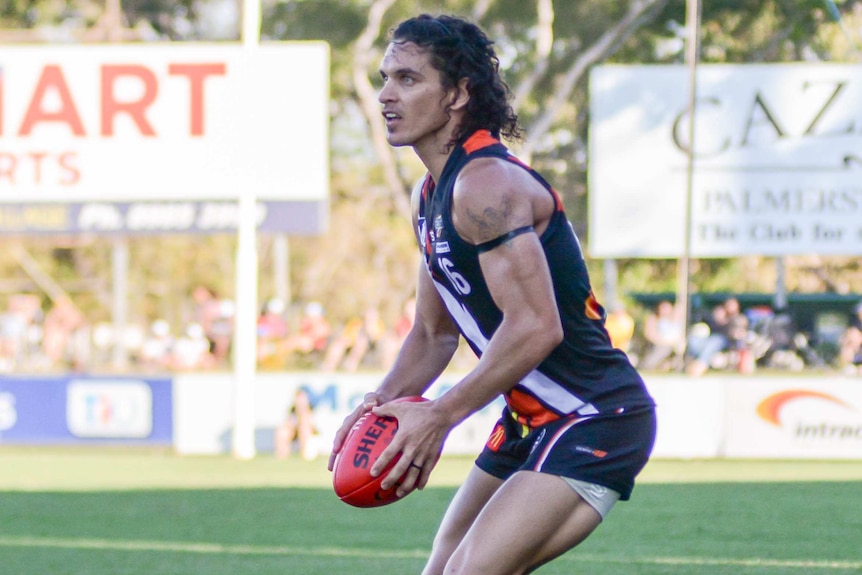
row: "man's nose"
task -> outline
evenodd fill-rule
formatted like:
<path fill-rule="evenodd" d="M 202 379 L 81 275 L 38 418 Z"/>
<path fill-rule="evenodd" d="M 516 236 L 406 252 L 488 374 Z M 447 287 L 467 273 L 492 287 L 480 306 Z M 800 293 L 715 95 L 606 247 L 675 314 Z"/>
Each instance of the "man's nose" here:
<path fill-rule="evenodd" d="M 389 84 L 385 82 L 378 93 L 378 101 L 382 103 L 388 102 L 393 100 L 394 98 L 392 91 L 388 88 Z"/>

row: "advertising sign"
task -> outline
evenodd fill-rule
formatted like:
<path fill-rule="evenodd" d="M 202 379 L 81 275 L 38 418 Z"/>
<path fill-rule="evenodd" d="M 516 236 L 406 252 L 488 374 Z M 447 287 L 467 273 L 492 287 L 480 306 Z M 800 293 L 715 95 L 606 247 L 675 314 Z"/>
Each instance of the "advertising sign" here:
<path fill-rule="evenodd" d="M 100 46 L 18 46 L 0 49 L 0 221 L 5 232 L 70 232 L 206 231 L 235 226 L 235 203 L 246 190 L 253 190 L 262 203 L 263 212 L 274 210 L 273 204 L 299 205 L 307 209 L 296 221 L 308 226 L 308 206 L 325 208 L 329 190 L 328 109 L 329 65 L 327 44 L 318 42 L 266 44 L 252 49 L 238 45 L 171 43 Z M 325 223 L 321 209 L 310 222 L 319 229 Z M 291 219 L 269 222 L 290 232 Z M 166 224 L 161 231 L 152 223 L 161 219 Z"/>
<path fill-rule="evenodd" d="M 152 432 L 153 414 L 153 404 L 152 391 L 146 383 L 138 381 L 101 381 L 73 380 L 68 383 L 66 405 L 68 429 L 73 436 L 84 438 L 132 438 L 143 439 L 149 437 Z"/>
<path fill-rule="evenodd" d="M 698 67 L 693 144 L 689 140 L 689 73 L 685 66 L 600 66 L 593 69 L 590 80 L 591 121 L 589 151 L 590 253 L 596 257 L 678 257 L 684 254 L 689 149 L 694 156 L 691 192 L 691 254 L 695 257 L 772 256 L 814 253 L 824 255 L 857 255 L 862 253 L 862 116 L 859 104 L 862 99 L 862 69 L 855 65 L 821 64 L 703 65 Z"/>
<path fill-rule="evenodd" d="M 316 373 L 312 372 L 288 372 L 284 373 L 258 373 L 255 383 L 255 447 L 258 452 L 272 452 L 274 445 L 274 431 L 284 420 L 293 403 L 295 391 L 300 387 L 306 391 L 314 408 L 314 426 L 317 431 L 316 446 L 320 454 L 327 454 L 335 434 L 347 415 L 361 403 L 366 392 L 376 387 L 383 374 Z M 230 452 L 233 422 L 234 384 L 231 375 L 217 373 L 195 374 L 179 374 L 174 381 L 175 439 L 174 446 L 179 454 L 213 454 Z M 498 399 L 470 417 L 453 430 L 447 438 L 444 454 L 479 454 L 503 408 L 502 400 Z M 458 381 L 459 376 L 444 373 L 424 395 L 431 399 L 438 397 Z"/>
<path fill-rule="evenodd" d="M 862 389 L 856 381 L 838 380 L 833 382 L 821 381 L 815 385 L 804 380 L 785 379 L 774 383 L 763 381 L 754 386 L 741 382 L 729 382 L 725 452 L 726 457 L 761 457 L 827 459 L 862 459 Z"/>
<path fill-rule="evenodd" d="M 187 233 L 224 233 L 236 231 L 239 219 L 237 203 L 224 201 L 175 201 L 105 202 L 100 201 L 84 203 L 78 202 L 43 204 L 0 204 L 0 235 L 48 235 L 62 233 L 78 234 L 97 233 L 101 235 Z M 290 231 L 294 235 L 311 235 L 319 233 L 326 222 L 328 206 L 325 202 L 305 201 L 259 201 L 257 205 L 257 227 L 262 232 Z"/>
<path fill-rule="evenodd" d="M 172 382 L 168 379 L 133 378 L 88 378 L 44 377 L 25 378 L 5 377 L 0 380 L 0 444 L 124 444 L 171 445 L 173 440 L 173 413 Z"/>
<path fill-rule="evenodd" d="M 687 458 L 717 458 L 721 452 L 725 429 L 725 415 L 726 391 L 723 382 L 714 380 L 699 381 L 695 385 L 690 379 L 650 375 L 646 380 L 647 387 L 657 406 L 658 425 L 656 441 L 652 453 L 652 457 Z"/>

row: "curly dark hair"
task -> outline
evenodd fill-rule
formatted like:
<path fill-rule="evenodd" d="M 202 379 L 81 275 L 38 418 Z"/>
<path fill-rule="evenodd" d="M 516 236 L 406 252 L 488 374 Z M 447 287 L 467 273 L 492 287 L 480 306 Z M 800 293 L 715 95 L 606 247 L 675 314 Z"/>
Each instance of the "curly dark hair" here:
<path fill-rule="evenodd" d="M 430 51 L 432 65 L 441 73 L 444 89 L 455 88 L 460 80 L 467 78 L 467 89 L 470 97 L 462 123 L 454 137 L 457 141 L 480 129 L 487 129 L 496 137 L 504 137 L 511 140 L 521 139 L 522 134 L 517 115 L 510 104 L 511 92 L 499 74 L 499 60 L 493 47 L 493 43 L 478 26 L 455 16 L 423 14 L 400 23 L 391 33 L 391 42 L 396 43 L 410 42 Z"/>

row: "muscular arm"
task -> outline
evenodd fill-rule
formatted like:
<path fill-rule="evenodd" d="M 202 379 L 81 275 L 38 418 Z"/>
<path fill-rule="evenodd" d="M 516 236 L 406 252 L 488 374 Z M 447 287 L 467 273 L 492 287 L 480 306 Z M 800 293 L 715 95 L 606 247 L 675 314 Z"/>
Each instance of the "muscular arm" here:
<path fill-rule="evenodd" d="M 453 426 L 515 385 L 544 359 L 562 340 L 562 329 L 550 274 L 539 237 L 554 210 L 554 200 L 549 193 L 521 168 L 509 165 L 504 160 L 475 160 L 463 171 L 455 190 L 453 220 L 460 235 L 470 243 L 481 244 L 523 226 L 533 226 L 537 231 L 519 235 L 480 256 L 480 265 L 494 302 L 503 314 L 502 322 L 492 338 L 476 368 L 439 400 L 440 410 L 448 414 Z"/>
<path fill-rule="evenodd" d="M 507 166 L 501 160 L 477 160 L 461 173 L 455 189 L 453 220 L 460 235 L 469 242 L 479 244 L 525 226 L 532 226 L 538 231 L 519 235 L 480 256 L 480 266 L 494 301 L 503 314 L 503 319 L 475 368 L 441 397 L 426 404 L 404 404 L 374 409 L 378 413 L 397 417 L 401 427 L 393 442 L 373 467 L 378 473 L 399 450 L 404 454 L 383 482 L 384 488 L 389 487 L 407 471 L 411 462 L 423 467 L 420 477 L 411 476 L 398 488 L 401 496 L 416 486 L 424 486 L 443 441 L 453 427 L 514 386 L 552 351 L 562 339 L 562 329 L 550 274 L 538 233 L 545 228 L 554 209 L 554 200 L 548 192 L 520 168 Z"/>

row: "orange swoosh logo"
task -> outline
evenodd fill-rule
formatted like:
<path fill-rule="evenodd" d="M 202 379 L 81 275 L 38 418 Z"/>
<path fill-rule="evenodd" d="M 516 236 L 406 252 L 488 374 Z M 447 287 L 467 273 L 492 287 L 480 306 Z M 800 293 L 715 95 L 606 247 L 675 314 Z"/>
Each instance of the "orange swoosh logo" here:
<path fill-rule="evenodd" d="M 603 316 L 601 305 L 598 302 L 592 292 L 590 292 L 585 302 L 585 312 L 587 317 L 592 320 L 601 320 Z"/>
<path fill-rule="evenodd" d="M 812 398 L 825 400 L 845 407 L 849 407 L 846 403 L 831 395 L 821 392 L 809 390 L 787 390 L 769 396 L 759 403 L 756 409 L 757 415 L 772 425 L 780 426 L 779 414 L 784 405 L 794 400 L 806 398 Z"/>

